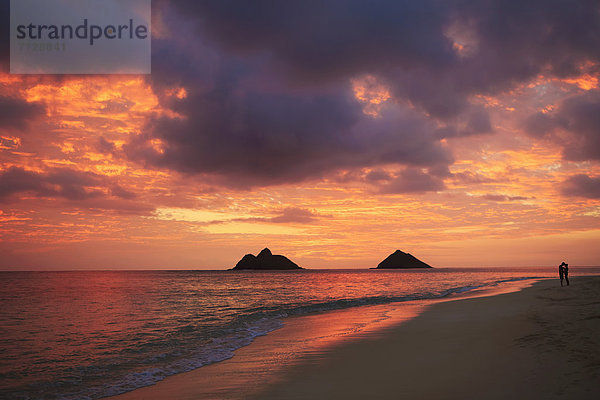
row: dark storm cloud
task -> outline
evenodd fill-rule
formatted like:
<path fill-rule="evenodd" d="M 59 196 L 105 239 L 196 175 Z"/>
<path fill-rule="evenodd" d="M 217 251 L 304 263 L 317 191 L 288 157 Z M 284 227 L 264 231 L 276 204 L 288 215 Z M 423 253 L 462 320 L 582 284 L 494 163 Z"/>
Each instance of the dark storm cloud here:
<path fill-rule="evenodd" d="M 30 103 L 20 98 L 2 96 L 0 93 L 0 129 L 15 129 L 20 130 L 25 129 L 28 123 L 32 120 L 45 114 L 45 108 L 38 103 Z"/>
<path fill-rule="evenodd" d="M 72 200 L 81 200 L 100 196 L 102 193 L 94 189 L 89 189 L 89 187 L 100 184 L 100 177 L 94 174 L 75 171 L 64 169 L 57 169 L 47 173 L 40 173 L 29 171 L 16 167 L 12 167 L 0 173 L 0 200 L 7 201 L 14 195 L 22 193 L 32 193 L 40 197 L 60 197 Z"/>
<path fill-rule="evenodd" d="M 184 171 L 196 171 L 257 176 L 276 181 L 291 175 L 299 177 L 319 171 L 319 166 L 310 162 L 325 163 L 328 158 L 338 156 L 330 151 L 339 146 L 347 146 L 341 142 L 340 133 L 351 129 L 356 121 L 356 105 L 351 104 L 342 97 L 325 95 L 306 98 L 281 94 L 269 94 L 253 92 L 246 93 L 241 97 L 235 93 L 219 90 L 195 96 L 185 103 L 186 108 L 177 110 L 187 116 L 186 121 L 165 118 L 152 121 L 152 134 L 165 140 L 167 146 L 163 155 L 157 155 L 157 163 Z M 128 147 L 128 152 L 153 151 L 136 145 Z"/>
<path fill-rule="evenodd" d="M 2 85 L 0 83 L 0 129 L 14 129 L 21 130 L 26 128 L 28 122 L 38 117 L 45 115 L 45 110 L 44 106 L 38 103 L 30 103 L 21 98 L 7 96 L 3 91 Z M 9 73 L 10 48 L 10 0 L 0 0 L 0 73 Z"/>
<path fill-rule="evenodd" d="M 596 199 L 600 198 L 600 177 L 593 177 L 583 174 L 579 174 L 568 178 L 563 183 L 561 189 L 561 193 L 566 196 L 580 197 Z"/>
<path fill-rule="evenodd" d="M 132 192 L 127 190 L 121 186 L 117 184 L 111 187 L 111 193 L 113 196 L 128 200 L 134 199 L 138 196 L 136 194 Z"/>
<path fill-rule="evenodd" d="M 115 212 L 121 214 L 150 215 L 156 208 L 143 202 L 133 200 L 137 198 L 135 194 L 114 183 L 107 177 L 88 172 L 77 171 L 65 168 L 58 168 L 43 172 L 28 171 L 18 167 L 12 167 L 0 173 L 0 203 L 13 203 L 32 196 L 36 198 L 49 199 L 61 199 L 66 200 L 75 208 L 90 210 L 103 210 Z"/>
<path fill-rule="evenodd" d="M 525 128 L 531 135 L 549 138 L 556 141 L 563 146 L 563 155 L 566 159 L 575 161 L 590 160 L 600 160 L 600 90 L 591 90 L 581 94 L 568 98 L 561 102 L 556 109 L 549 113 L 538 113 L 528 118 L 525 124 Z M 571 135 L 556 135 L 557 132 L 566 132 Z"/>
<path fill-rule="evenodd" d="M 10 0 L 0 0 L 0 72 L 5 72 L 6 74 L 9 70 L 10 42 Z"/>
<path fill-rule="evenodd" d="M 96 147 L 99 152 L 104 153 L 112 153 L 116 151 L 116 147 L 114 143 L 108 140 L 102 136 L 100 136 L 97 143 Z"/>
<path fill-rule="evenodd" d="M 465 107 L 467 94 L 497 91 L 534 76 L 548 66 L 555 75 L 564 76 L 576 73 L 582 61 L 599 59 L 600 31 L 600 8 L 597 1 L 538 0 L 523 2 L 500 0 L 479 0 L 367 1 L 355 0 L 287 2 L 260 0 L 249 3 L 236 1 L 177 1 L 172 4 L 186 15 L 195 19 L 200 32 L 229 51 L 238 54 L 268 53 L 292 75 L 304 82 L 327 82 L 369 73 L 386 78 L 398 95 L 424 107 L 429 113 L 439 116 L 453 115 Z M 473 47 L 469 55 L 462 57 L 453 50 L 453 40 Z"/>
<path fill-rule="evenodd" d="M 452 160 L 451 156 L 432 134 L 435 125 L 411 110 L 383 112 L 380 118 L 374 119 L 363 114 L 359 104 L 345 90 L 312 90 L 308 93 L 285 92 L 265 93 L 233 84 L 236 76 L 228 75 L 217 80 L 227 86 L 232 83 L 233 88 L 224 88 L 219 85 L 208 91 L 202 91 L 190 84 L 187 99 L 177 101 L 172 108 L 186 118 L 162 118 L 151 120 L 145 133 L 125 147 L 126 154 L 135 159 L 142 159 L 155 165 L 175 169 L 185 173 L 210 173 L 222 176 L 228 185 L 240 187 L 284 183 L 320 176 L 329 171 L 339 168 L 371 165 L 389 162 L 395 162 L 421 166 L 448 165 Z M 152 138 L 160 138 L 164 144 L 162 151 L 155 151 Z M 227 74 L 230 69 L 226 68 L 218 74 Z"/>
<path fill-rule="evenodd" d="M 88 172 L 77 171 L 65 168 L 58 168 L 43 172 L 35 172 L 16 167 L 12 167 L 0 173 L 0 202 L 8 203 L 19 201 L 23 196 L 28 197 L 33 196 L 37 198 L 63 199 L 72 201 L 74 205 L 88 209 L 97 209 L 112 210 L 128 214 L 134 213 L 139 214 L 148 214 L 155 208 L 142 203 L 131 201 L 137 197 L 135 194 L 110 181 L 107 177 Z"/>
<path fill-rule="evenodd" d="M 453 158 L 439 140 L 443 138 L 492 132 L 492 125 L 486 109 L 469 103 L 472 95 L 493 95 L 521 84 L 543 72 L 561 77 L 577 74 L 584 61 L 599 61 L 600 35 L 599 4 L 595 1 L 540 0 L 521 2 L 500 0 L 476 1 L 301 1 L 199 1 L 155 2 L 155 13 L 167 26 L 168 35 L 153 40 L 153 74 L 150 79 L 162 105 L 177 113 L 180 117 L 152 117 L 141 135 L 124 148 L 128 157 L 150 165 L 187 173 L 217 175 L 223 184 L 240 187 L 286 183 L 319 176 L 343 168 L 350 169 L 394 163 L 409 167 L 408 171 L 426 168 L 429 172 L 398 177 L 394 191 L 440 190 Z M 391 89 L 392 100 L 384 108 L 380 119 L 362 113 L 362 104 L 353 98 L 349 81 L 369 73 Z M 168 96 L 168 90 L 181 85 L 187 90 L 187 98 Z M 159 150 L 154 139 L 161 139 Z"/>
<path fill-rule="evenodd" d="M 173 3 L 186 14 L 198 17 L 198 26 L 208 37 L 235 53 L 264 52 L 270 53 L 283 62 L 283 66 L 304 81 L 326 81 L 338 79 L 358 73 L 394 69 L 398 66 L 443 65 L 453 58 L 453 53 L 442 33 L 446 7 L 443 1 L 426 2 L 386 1 L 314 1 L 288 2 L 261 0 L 252 2 L 230 1 L 185 1 Z"/>
<path fill-rule="evenodd" d="M 364 179 L 368 182 L 373 183 L 375 183 L 392 179 L 392 176 L 387 172 L 378 168 L 367 173 Z"/>
<path fill-rule="evenodd" d="M 445 187 L 442 179 L 439 178 L 415 168 L 409 168 L 399 173 L 396 177 L 380 188 L 381 193 L 388 194 L 416 193 L 420 193 L 443 190 Z"/>

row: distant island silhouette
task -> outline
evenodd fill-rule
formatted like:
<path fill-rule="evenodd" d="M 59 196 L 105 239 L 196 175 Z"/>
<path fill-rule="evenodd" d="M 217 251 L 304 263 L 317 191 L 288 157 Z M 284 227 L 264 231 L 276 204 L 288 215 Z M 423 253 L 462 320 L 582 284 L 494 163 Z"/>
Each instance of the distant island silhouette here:
<path fill-rule="evenodd" d="M 257 256 L 250 254 L 246 254 L 236 265 L 232 270 L 290 270 L 303 269 L 283 255 L 273 255 L 268 248 L 264 248 Z"/>
<path fill-rule="evenodd" d="M 408 253 L 405 253 L 397 249 L 395 252 L 391 254 L 385 259 L 379 263 L 377 267 L 372 269 L 399 269 L 422 268 L 434 268 L 420 260 Z"/>

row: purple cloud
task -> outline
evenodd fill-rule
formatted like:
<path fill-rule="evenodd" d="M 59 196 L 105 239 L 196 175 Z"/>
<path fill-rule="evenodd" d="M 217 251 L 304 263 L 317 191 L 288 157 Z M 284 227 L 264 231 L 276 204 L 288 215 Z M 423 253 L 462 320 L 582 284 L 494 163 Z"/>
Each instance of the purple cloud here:
<path fill-rule="evenodd" d="M 11 97 L 0 95 L 0 128 L 7 129 L 24 130 L 31 121 L 41 116 L 45 115 L 45 109 L 40 103 L 31 103 L 21 98 Z"/>
<path fill-rule="evenodd" d="M 552 140 L 563 146 L 563 157 L 568 160 L 576 161 L 591 160 L 600 160 L 600 90 L 596 89 L 564 99 L 551 113 L 538 113 L 531 116 L 525 121 L 524 127 L 529 134 L 538 137 L 544 137 Z M 565 132 L 570 135 L 560 135 L 559 132 Z"/>
<path fill-rule="evenodd" d="M 79 200 L 101 196 L 101 192 L 90 188 L 98 184 L 101 179 L 98 175 L 65 169 L 56 169 L 47 173 L 40 173 L 29 171 L 16 167 L 12 167 L 0 173 L 0 200 L 6 201 L 16 194 L 28 192 L 40 197 L 59 197 L 71 200 Z"/>
<path fill-rule="evenodd" d="M 72 206 L 76 208 L 110 210 L 125 214 L 149 214 L 156 208 L 142 202 L 134 201 L 137 195 L 121 187 L 113 182 L 107 177 L 88 172 L 77 171 L 65 168 L 58 168 L 43 172 L 35 172 L 16 167 L 12 167 L 0 173 L 0 203 L 6 203 L 17 202 L 24 195 L 45 199 L 61 199 L 69 201 Z"/>
<path fill-rule="evenodd" d="M 178 118 L 149 118 L 143 134 L 124 147 L 128 157 L 144 164 L 186 173 L 216 177 L 221 184 L 243 188 L 293 182 L 320 177 L 336 170 L 369 167 L 390 163 L 409 168 L 426 168 L 432 173 L 419 175 L 422 188 L 436 190 L 443 187 L 441 171 L 447 171 L 454 158 L 439 141 L 446 137 L 490 133 L 493 127 L 486 109 L 470 103 L 471 95 L 495 95 L 528 81 L 544 70 L 550 76 L 564 77 L 578 74 L 583 61 L 600 61 L 600 28 L 597 3 L 590 1 L 569 2 L 538 0 L 517 5 L 507 1 L 377 1 L 279 2 L 258 0 L 251 3 L 235 1 L 198 1 L 156 2 L 155 9 L 170 33 L 153 41 L 153 75 L 149 78 L 163 105 L 178 114 Z M 366 116 L 351 90 L 349 80 L 370 74 L 390 89 L 391 101 L 383 107 L 381 119 Z M 409 177 L 400 176 L 395 186 L 400 190 L 420 189 Z M 180 86 L 188 91 L 185 99 L 167 95 L 169 89 Z M 159 138 L 164 147 L 158 153 L 153 144 Z"/>
<path fill-rule="evenodd" d="M 442 179 L 433 175 L 414 168 L 409 168 L 400 173 L 387 183 L 380 188 L 381 193 L 388 194 L 415 193 L 420 193 L 443 190 L 445 187 L 444 183 Z"/>
<path fill-rule="evenodd" d="M 600 198 L 600 177 L 591 177 L 585 174 L 578 174 L 568 178 L 562 183 L 561 192 L 564 196 L 581 197 L 595 199 Z"/>

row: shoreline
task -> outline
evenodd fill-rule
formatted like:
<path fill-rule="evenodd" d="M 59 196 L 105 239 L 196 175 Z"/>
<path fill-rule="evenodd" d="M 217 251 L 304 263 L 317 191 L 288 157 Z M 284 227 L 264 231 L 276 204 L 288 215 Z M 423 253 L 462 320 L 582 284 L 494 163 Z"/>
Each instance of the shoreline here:
<path fill-rule="evenodd" d="M 542 280 L 518 292 L 434 304 L 415 318 L 388 330 L 378 338 L 358 341 L 332 349 L 328 356 L 316 360 L 309 357 L 287 371 L 285 377 L 256 394 L 255 399 L 399 399 L 462 399 L 474 397 L 488 399 L 522 398 L 533 399 L 600 399 L 600 276 L 584 277 L 572 277 L 570 286 L 560 287 L 557 279 Z"/>
<path fill-rule="evenodd" d="M 376 340 L 389 329 L 394 329 L 426 312 L 430 306 L 440 303 L 486 296 L 492 296 L 521 289 L 532 284 L 532 280 L 517 280 L 495 286 L 474 289 L 463 293 L 456 293 L 443 298 L 424 300 L 417 300 L 380 305 L 372 305 L 285 318 L 283 327 L 262 336 L 256 337 L 252 343 L 235 351 L 234 357 L 187 372 L 172 375 L 153 385 L 140 388 L 119 395 L 103 398 L 113 400 L 162 399 L 166 398 L 181 399 L 240 399 L 254 396 L 287 376 L 287 371 L 305 362 L 307 358 L 327 360 L 339 346 L 350 345 L 366 340 Z"/>

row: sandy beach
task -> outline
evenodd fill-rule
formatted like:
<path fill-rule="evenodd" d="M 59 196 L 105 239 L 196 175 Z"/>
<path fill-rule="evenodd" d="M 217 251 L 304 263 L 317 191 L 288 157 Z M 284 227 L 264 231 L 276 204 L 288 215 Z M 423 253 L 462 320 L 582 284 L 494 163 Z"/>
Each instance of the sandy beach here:
<path fill-rule="evenodd" d="M 547 280 L 515 293 L 436 304 L 421 315 L 392 330 L 378 340 L 365 340 L 341 347 L 332 352 L 330 358 L 314 362 L 308 361 L 290 371 L 284 380 L 266 389 L 255 398 L 264 399 L 465 399 L 472 398 L 495 399 L 600 399 L 600 277 L 573 278 L 569 287 L 560 287 L 557 280 Z"/>
<path fill-rule="evenodd" d="M 369 313 L 371 330 L 336 341 L 330 327 L 342 319 L 357 318 L 355 310 L 290 319 L 284 328 L 258 339 L 251 345 L 239 350 L 232 359 L 168 378 L 158 384 L 111 398 L 117 400 L 152 399 L 225 399 L 244 398 L 267 399 L 390 399 L 406 398 L 425 399 L 456 399 L 475 398 L 494 399 L 517 398 L 540 399 L 597 399 L 600 392 L 600 277 L 574 277 L 569 287 L 560 287 L 557 280 L 544 280 L 520 291 L 486 297 L 464 298 L 432 304 L 408 304 L 394 310 L 389 318 L 381 322 L 381 308 L 371 307 Z M 284 348 L 298 359 L 278 359 L 278 350 Z M 297 341 L 298 333 L 309 339 Z M 364 315 L 355 324 L 364 324 Z M 290 346 L 297 346 L 297 351 L 289 351 Z"/>

